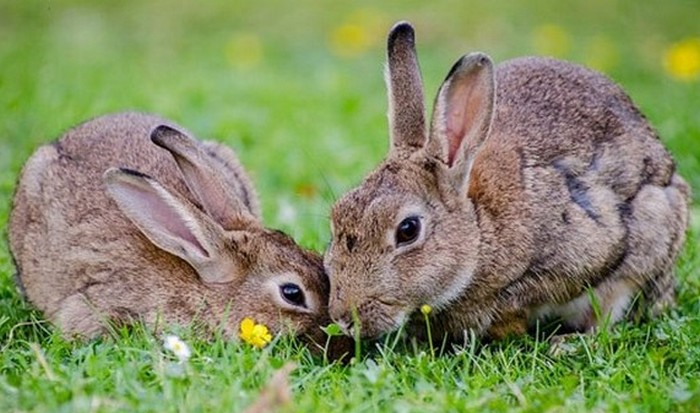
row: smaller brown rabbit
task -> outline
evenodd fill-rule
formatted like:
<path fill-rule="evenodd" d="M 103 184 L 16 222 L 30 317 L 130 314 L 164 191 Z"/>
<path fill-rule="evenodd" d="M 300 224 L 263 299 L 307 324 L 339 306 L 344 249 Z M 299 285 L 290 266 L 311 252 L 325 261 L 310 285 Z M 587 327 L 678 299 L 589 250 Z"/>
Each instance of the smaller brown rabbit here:
<path fill-rule="evenodd" d="M 324 260 L 331 282 L 330 315 L 349 334 L 358 327 L 363 337 L 376 337 L 396 329 L 406 321 L 414 320 L 415 331 L 426 330 L 418 310 L 424 303 L 434 307 L 430 320 L 435 337 L 462 340 L 467 329 L 495 339 L 511 333 L 519 334 L 547 319 L 557 319 L 567 331 L 588 331 L 606 323 L 657 312 L 674 303 L 674 263 L 684 241 L 688 218 L 689 187 L 677 173 L 672 159 L 655 132 L 622 89 L 600 74 L 576 65 L 547 58 L 530 57 L 514 59 L 494 67 L 490 58 L 482 53 L 467 54 L 454 65 L 436 96 L 430 128 L 425 120 L 422 82 L 415 50 L 413 28 L 407 23 L 399 23 L 389 33 L 387 76 L 391 148 L 387 158 L 361 184 L 338 201 L 332 209 L 332 239 Z"/>
<path fill-rule="evenodd" d="M 262 227 L 256 192 L 233 152 L 218 143 L 197 141 L 171 123 L 154 116 L 137 113 L 123 113 L 96 118 L 74 128 L 53 143 L 39 148 L 25 164 L 17 187 L 9 227 L 10 248 L 27 298 L 68 336 L 92 337 L 105 331 L 107 321 L 121 323 L 142 320 L 153 328 L 159 323 L 198 323 L 208 332 L 218 328 L 235 337 L 242 319 L 248 317 L 269 327 L 273 334 L 289 327 L 297 333 L 323 345 L 322 326 L 329 322 L 327 307 L 329 284 L 318 255 L 302 249 L 283 233 Z"/>

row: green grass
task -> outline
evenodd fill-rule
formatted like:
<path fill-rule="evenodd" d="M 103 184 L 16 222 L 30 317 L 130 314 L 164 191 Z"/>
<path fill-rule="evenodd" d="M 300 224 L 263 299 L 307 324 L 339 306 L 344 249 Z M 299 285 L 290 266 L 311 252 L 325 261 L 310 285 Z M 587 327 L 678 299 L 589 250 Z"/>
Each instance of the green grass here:
<path fill-rule="evenodd" d="M 15 181 L 22 164 L 34 149 L 80 121 L 107 112 L 134 109 L 157 113 L 183 124 L 201 138 L 219 139 L 234 147 L 260 190 L 266 223 L 289 232 L 304 245 L 322 251 L 328 239 L 327 213 L 335 197 L 357 184 L 383 156 L 387 146 L 386 107 L 382 74 L 384 34 L 393 21 L 409 18 L 417 27 L 419 52 L 429 99 L 453 61 L 466 52 L 480 48 L 499 61 L 518 55 L 546 53 L 599 67 L 624 86 L 656 127 L 678 162 L 678 169 L 694 187 L 693 228 L 678 266 L 679 306 L 658 319 L 642 325 L 623 324 L 606 333 L 569 340 L 558 355 L 551 354 L 551 344 L 526 337 L 499 343 L 478 344 L 438 357 L 407 339 L 364 346 L 362 357 L 351 367 L 325 363 L 294 342 L 282 337 L 262 351 L 221 339 L 205 342 L 186 329 L 177 332 L 195 351 L 189 362 L 180 366 L 162 346 L 162 338 L 135 327 L 114 337 L 86 343 L 67 343 L 21 300 L 12 281 L 13 270 L 4 240 L 0 241 L 0 411 L 128 411 L 239 412 L 255 400 L 272 373 L 290 359 L 298 365 L 290 379 L 294 399 L 287 411 L 420 412 L 465 411 L 700 411 L 700 197 L 700 83 L 675 81 L 663 68 L 664 51 L 677 41 L 700 36 L 696 23 L 700 7 L 695 0 L 646 1 L 510 2 L 392 2 L 381 5 L 368 1 L 350 4 L 306 0 L 294 2 L 213 1 L 209 2 L 127 1 L 0 1 L 0 226 L 6 222 Z M 360 39 L 333 44 L 332 34 L 346 25 L 360 24 Z M 297 216 L 278 213 L 291 208 Z"/>

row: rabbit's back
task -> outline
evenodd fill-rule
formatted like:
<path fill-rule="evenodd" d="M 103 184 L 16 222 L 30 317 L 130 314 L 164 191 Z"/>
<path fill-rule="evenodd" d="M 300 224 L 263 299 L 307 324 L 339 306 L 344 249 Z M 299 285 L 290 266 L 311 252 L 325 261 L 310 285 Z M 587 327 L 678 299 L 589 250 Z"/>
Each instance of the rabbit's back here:
<path fill-rule="evenodd" d="M 38 307 L 52 315 L 67 297 L 86 290 L 113 289 L 105 297 L 113 296 L 115 300 L 123 300 L 124 308 L 135 308 L 130 301 L 130 294 L 138 298 L 137 286 L 144 282 L 138 279 L 148 261 L 153 267 L 180 268 L 174 257 L 163 253 L 145 238 L 116 207 L 105 191 L 102 176 L 108 167 L 124 167 L 158 177 L 164 186 L 184 196 L 194 203 L 195 200 L 188 190 L 171 155 L 150 142 L 150 133 L 156 126 L 169 123 L 158 117 L 136 113 L 124 113 L 100 117 L 86 122 L 68 131 L 56 141 L 38 149 L 27 162 L 19 179 L 10 220 L 10 244 L 20 280 L 29 299 Z M 178 278 L 188 278 L 187 271 L 170 271 L 169 275 L 171 284 L 178 285 Z M 156 273 L 148 275 L 152 284 L 167 283 Z M 120 284 L 122 288 L 115 288 L 109 284 Z"/>
<path fill-rule="evenodd" d="M 83 191 L 96 191 L 104 186 L 100 177 L 109 166 L 129 168 L 151 176 L 156 176 L 164 185 L 184 194 L 189 194 L 171 155 L 151 142 L 150 135 L 154 128 L 160 125 L 176 126 L 170 122 L 156 116 L 133 112 L 126 112 L 94 118 L 68 131 L 58 140 L 52 144 L 62 160 L 73 163 L 71 170 L 80 171 L 69 178 L 83 178 L 85 184 L 72 189 Z M 94 179 L 94 174 L 98 174 L 99 179 Z"/>
<path fill-rule="evenodd" d="M 674 162 L 645 118 L 623 90 L 602 74 L 571 63 L 541 57 L 527 57 L 508 61 L 500 65 L 496 73 L 497 93 L 497 107 L 492 138 L 494 144 L 502 145 L 504 140 L 513 145 L 521 152 L 524 169 L 551 166 L 560 169 L 571 168 L 576 175 L 595 171 L 600 179 L 605 179 L 623 197 L 632 197 L 643 180 L 658 185 L 667 185 L 674 171 Z"/>
<path fill-rule="evenodd" d="M 528 57 L 509 61 L 499 66 L 496 73 L 497 92 L 495 117 L 490 137 L 475 162 L 469 194 L 477 206 L 491 214 L 501 251 L 491 251 L 483 266 L 486 272 L 503 271 L 518 275 L 503 295 L 520 297 L 529 302 L 565 303 L 582 292 L 584 288 L 622 280 L 626 291 L 641 288 L 654 300 L 673 289 L 671 266 L 683 242 L 687 219 L 688 186 L 675 172 L 675 163 L 653 129 L 621 88 L 600 74 L 576 65 L 545 58 Z"/>

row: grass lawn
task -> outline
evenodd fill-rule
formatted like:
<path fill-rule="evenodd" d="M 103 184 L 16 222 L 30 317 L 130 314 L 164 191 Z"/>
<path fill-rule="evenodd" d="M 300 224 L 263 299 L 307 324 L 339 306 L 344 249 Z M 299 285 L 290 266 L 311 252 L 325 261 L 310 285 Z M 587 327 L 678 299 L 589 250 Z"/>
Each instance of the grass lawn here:
<path fill-rule="evenodd" d="M 660 318 L 642 325 L 624 324 L 596 336 L 572 338 L 554 354 L 549 343 L 525 337 L 498 343 L 474 344 L 439 357 L 407 337 L 390 336 L 386 342 L 365 346 L 359 360 L 349 366 L 326 363 L 284 336 L 263 350 L 221 339 L 206 342 L 186 329 L 173 329 L 194 350 L 191 359 L 182 365 L 163 346 L 163 338 L 135 328 L 118 336 L 85 343 L 66 342 L 22 301 L 12 281 L 13 270 L 4 237 L 0 241 L 0 411 L 67 412 L 126 411 L 237 412 L 254 402 L 273 373 L 290 359 L 297 365 L 289 378 L 293 400 L 282 410 L 293 412 L 589 411 L 700 411 L 700 115 L 700 80 L 683 79 L 682 68 L 692 70 L 693 53 L 700 55 L 699 5 L 696 0 L 533 2 L 396 1 L 379 5 L 373 1 L 347 2 L 172 1 L 0 0 L 0 225 L 4 230 L 17 173 L 32 151 L 76 123 L 107 112 L 132 109 L 158 113 L 185 126 L 201 138 L 222 140 L 235 149 L 259 188 L 266 223 L 291 233 L 302 245 L 322 251 L 329 239 L 327 215 L 335 197 L 357 184 L 384 156 L 388 142 L 383 71 L 385 34 L 394 21 L 407 18 L 416 25 L 420 57 L 429 100 L 454 60 L 467 51 L 484 50 L 497 61 L 524 54 L 549 54 L 599 68 L 623 85 L 655 126 L 678 162 L 678 168 L 694 188 L 693 225 L 678 267 L 680 305 Z"/>

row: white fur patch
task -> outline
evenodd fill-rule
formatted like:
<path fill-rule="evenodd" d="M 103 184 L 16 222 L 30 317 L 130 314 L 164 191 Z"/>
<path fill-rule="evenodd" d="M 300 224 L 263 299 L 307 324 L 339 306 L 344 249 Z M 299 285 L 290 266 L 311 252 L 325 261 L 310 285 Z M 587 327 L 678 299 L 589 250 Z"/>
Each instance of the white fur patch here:
<path fill-rule="evenodd" d="M 534 319 L 539 320 L 550 317 L 559 318 L 564 322 L 570 325 L 578 328 L 583 326 L 589 316 L 590 306 L 590 301 L 587 291 L 569 302 L 562 304 L 547 304 L 537 307 L 534 311 Z"/>
<path fill-rule="evenodd" d="M 474 270 L 463 268 L 447 287 L 444 288 L 441 294 L 433 300 L 433 302 L 429 304 L 438 309 L 442 309 L 448 306 L 452 302 L 458 298 L 471 283 L 474 274 Z"/>
<path fill-rule="evenodd" d="M 598 326 L 609 318 L 609 323 L 615 323 L 623 318 L 633 295 L 636 291 L 626 279 L 602 284 L 594 290 L 594 295 L 601 312 L 601 319 L 597 320 L 591 315 L 592 309 L 589 292 L 585 292 L 567 303 L 561 304 L 546 304 L 538 306 L 533 310 L 532 321 L 539 320 L 549 317 L 555 317 L 575 328 L 587 330 Z"/>
<path fill-rule="evenodd" d="M 626 282 L 619 282 L 614 284 L 609 294 L 610 294 L 608 305 L 611 323 L 617 322 L 623 318 L 629 306 L 631 299 L 635 292 Z"/>

